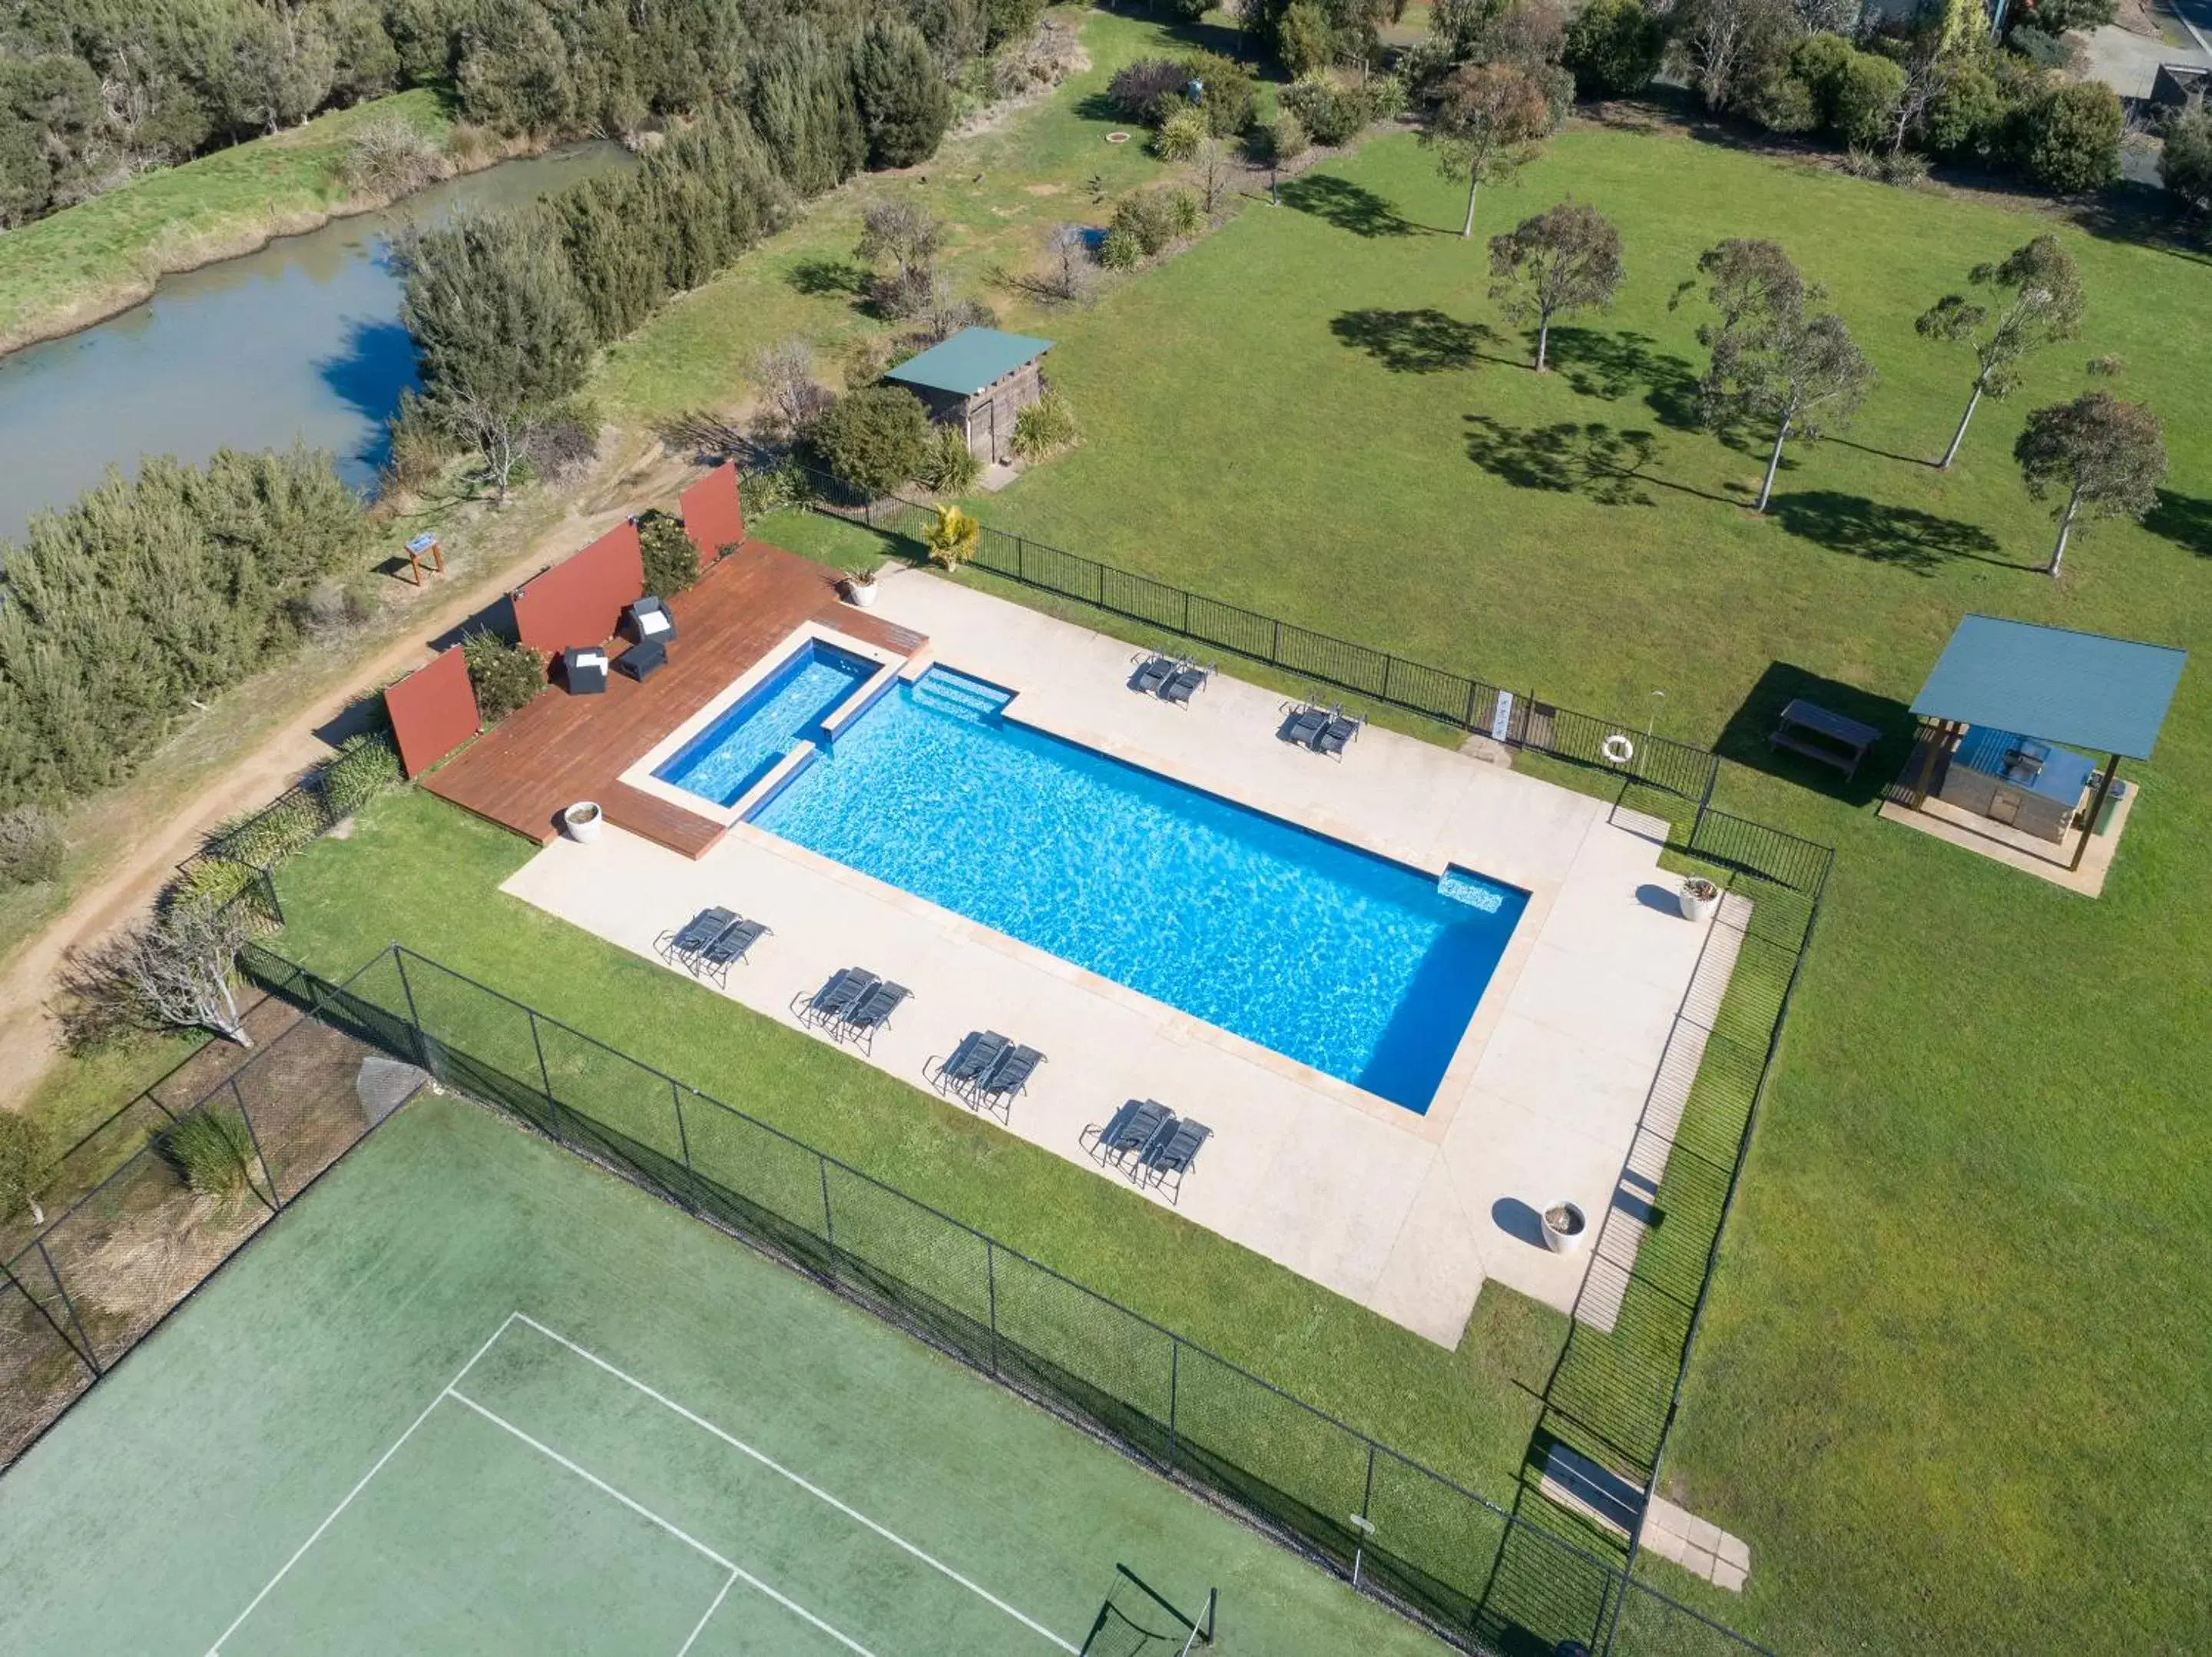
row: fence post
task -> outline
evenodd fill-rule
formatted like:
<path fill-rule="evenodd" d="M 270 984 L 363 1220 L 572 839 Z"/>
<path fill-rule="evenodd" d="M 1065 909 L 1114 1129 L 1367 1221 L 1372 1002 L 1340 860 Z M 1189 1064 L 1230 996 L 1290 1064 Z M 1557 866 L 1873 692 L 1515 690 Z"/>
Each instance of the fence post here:
<path fill-rule="evenodd" d="M 105 1373 L 87 1335 L 63 1278 L 48 1252 L 44 1237 L 40 1236 L 34 1244 L 52 1278 L 72 1326 L 76 1331 L 80 1353 L 97 1379 Z"/>
<path fill-rule="evenodd" d="M 995 1263 L 995 1243 L 986 1235 L 988 1305 L 991 1342 L 991 1370 L 994 1378 L 999 1377 L 1000 1369 Z"/>
<path fill-rule="evenodd" d="M 560 1108 L 550 1083 L 550 1069 L 546 1061 L 539 1033 L 538 1018 L 534 1009 L 526 1007 L 537 1058 L 540 1068 L 542 1089 L 548 1103 L 555 1137 L 565 1142 L 565 1136 L 562 1130 Z"/>
<path fill-rule="evenodd" d="M 1180 1338 L 1170 1332 L 1170 1381 L 1169 1466 L 1170 1472 L 1176 1471 L 1179 1465 L 1179 1366 Z"/>
<path fill-rule="evenodd" d="M 836 1248 L 830 1195 L 827 1178 L 827 1157 L 817 1151 L 823 1213 L 825 1241 L 830 1249 L 834 1271 Z"/>
<path fill-rule="evenodd" d="M 285 923 L 284 913 L 277 895 L 271 870 L 266 868 L 257 871 L 257 875 L 268 906 L 270 918 L 280 930 Z"/>
<path fill-rule="evenodd" d="M 687 1178 L 687 1187 L 696 1181 L 696 1173 L 693 1168 L 688 1147 L 688 1135 L 681 1107 L 680 1087 L 672 1077 L 670 1080 L 672 1103 L 678 1132 L 679 1149 Z M 690 1205 L 696 1209 L 695 1200 Z"/>
<path fill-rule="evenodd" d="M 270 1195 L 264 1198 L 258 1189 L 255 1193 L 270 1210 L 272 1215 L 281 1211 L 283 1200 L 278 1190 L 276 1174 L 272 1164 L 263 1150 L 234 1074 L 226 1083 L 236 1102 L 257 1161 L 260 1162 L 270 1186 Z M 249 1169 L 247 1182 L 250 1189 L 253 1189 Z"/>
<path fill-rule="evenodd" d="M 409 978 L 404 967 L 404 949 L 395 942 L 391 947 L 407 1005 L 410 1028 L 415 1038 L 418 1064 L 426 1072 L 441 1080 L 439 1067 L 434 1063 L 429 1049 L 429 1041 L 421 1022 Z"/>
<path fill-rule="evenodd" d="M 1280 665 L 1279 649 L 1282 622 L 1279 618 L 1272 618 L 1273 634 L 1268 659 L 1271 665 Z"/>

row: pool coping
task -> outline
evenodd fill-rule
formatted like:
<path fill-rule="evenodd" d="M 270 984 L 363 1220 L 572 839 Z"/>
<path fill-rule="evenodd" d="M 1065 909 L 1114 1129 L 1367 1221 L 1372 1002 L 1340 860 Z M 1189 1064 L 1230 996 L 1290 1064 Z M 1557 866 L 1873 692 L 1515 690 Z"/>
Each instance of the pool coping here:
<path fill-rule="evenodd" d="M 802 644 L 818 642 L 875 664 L 877 671 L 848 693 L 819 723 L 831 737 L 884 693 L 908 666 L 910 658 L 811 619 L 796 625 L 694 713 L 670 731 L 617 775 L 620 783 L 727 830 L 744 820 L 814 756 L 817 746 L 811 737 L 802 740 L 726 807 L 657 776 L 653 773 L 756 688 L 781 670 Z"/>

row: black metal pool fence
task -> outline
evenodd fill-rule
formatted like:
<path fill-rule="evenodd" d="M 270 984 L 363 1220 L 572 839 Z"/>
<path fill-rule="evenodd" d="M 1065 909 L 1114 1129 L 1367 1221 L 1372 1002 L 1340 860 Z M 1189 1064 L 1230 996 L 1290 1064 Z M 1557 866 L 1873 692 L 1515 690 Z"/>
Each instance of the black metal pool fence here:
<path fill-rule="evenodd" d="M 1655 734 L 1631 722 L 1604 719 L 1544 699 L 1341 639 L 986 525 L 971 561 L 974 567 L 1152 628 L 1270 665 L 1304 680 L 1349 692 L 1516 748 L 1600 770 L 1700 804 L 1711 800 L 1719 760 L 1711 750 Z M 795 466 L 811 486 L 804 503 L 809 509 L 918 543 L 936 508 L 896 494 L 856 501 L 824 474 Z"/>

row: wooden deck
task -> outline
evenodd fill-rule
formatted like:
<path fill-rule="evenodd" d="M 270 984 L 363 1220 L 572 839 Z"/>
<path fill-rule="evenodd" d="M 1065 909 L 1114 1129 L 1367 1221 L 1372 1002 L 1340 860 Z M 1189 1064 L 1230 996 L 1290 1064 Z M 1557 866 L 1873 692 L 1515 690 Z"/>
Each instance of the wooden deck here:
<path fill-rule="evenodd" d="M 910 654 L 923 640 L 840 602 L 832 571 L 764 543 L 748 542 L 670 603 L 678 632 L 666 665 L 641 685 L 612 671 L 604 695 L 571 696 L 556 685 L 427 776 L 429 792 L 543 845 L 557 836 L 559 812 L 580 799 L 599 801 L 609 822 L 687 856 L 697 858 L 722 835 L 722 825 L 619 782 L 620 774 L 710 701 L 801 623 L 815 618 L 881 647 Z"/>

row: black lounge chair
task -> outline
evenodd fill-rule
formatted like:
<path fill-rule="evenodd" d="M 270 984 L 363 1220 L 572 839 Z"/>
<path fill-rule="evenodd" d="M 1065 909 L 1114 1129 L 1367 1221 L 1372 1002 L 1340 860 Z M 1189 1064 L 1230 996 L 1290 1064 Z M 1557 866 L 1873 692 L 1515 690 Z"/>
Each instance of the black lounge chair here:
<path fill-rule="evenodd" d="M 1299 746 L 1312 748 L 1328 726 L 1330 717 L 1328 710 L 1315 705 L 1288 705 L 1288 716 L 1278 733 L 1280 739 Z"/>
<path fill-rule="evenodd" d="M 1118 1108 L 1107 1125 L 1089 1126 L 1079 1138 L 1092 1138 L 1089 1151 L 1102 1166 L 1126 1166 L 1132 1157 L 1139 1157 L 1155 1138 L 1172 1129 L 1177 1120 L 1172 1113 L 1155 1101 L 1129 1100 Z"/>
<path fill-rule="evenodd" d="M 859 968 L 841 968 L 811 998 L 795 998 L 792 1011 L 802 1024 L 828 1025 L 843 1020 L 867 992 L 883 981 L 876 975 Z"/>
<path fill-rule="evenodd" d="M 975 1085 L 975 1098 L 979 1109 L 1001 1105 L 1010 1116 L 1012 1099 L 1026 1089 L 1026 1083 L 1046 1056 L 1027 1046 L 1015 1046 L 1004 1053 Z"/>
<path fill-rule="evenodd" d="M 690 962 L 695 974 L 710 978 L 719 985 L 726 985 L 729 967 L 744 959 L 750 947 L 771 930 L 763 923 L 750 920 L 738 919 L 696 954 Z"/>
<path fill-rule="evenodd" d="M 878 980 L 869 986 L 842 1019 L 841 1035 L 850 1035 L 866 1048 L 871 1047 L 875 1033 L 885 1026 L 897 1008 L 913 994 L 908 988 L 890 980 Z"/>
<path fill-rule="evenodd" d="M 1176 669 L 1162 686 L 1158 693 L 1162 700 L 1174 705 L 1188 707 L 1194 694 L 1206 685 L 1213 670 L 1187 662 Z"/>
<path fill-rule="evenodd" d="M 993 1030 L 970 1031 L 941 1064 L 933 1061 L 924 1064 L 924 1079 L 941 1093 L 965 1091 L 985 1075 L 1012 1046 L 1010 1039 Z"/>
<path fill-rule="evenodd" d="M 707 946 L 739 919 L 732 910 L 716 907 L 701 912 L 679 929 L 661 934 L 655 943 L 656 952 L 672 965 L 678 958 L 694 956 Z"/>
<path fill-rule="evenodd" d="M 1312 743 L 1313 750 L 1317 753 L 1340 759 L 1347 744 L 1357 737 L 1365 724 L 1364 716 L 1346 716 L 1337 711 L 1329 716 L 1324 728 Z"/>
<path fill-rule="evenodd" d="M 1139 1176 L 1146 1182 L 1163 1189 L 1172 1205 L 1178 1202 L 1182 1178 L 1192 1168 L 1203 1144 L 1212 1137 L 1212 1129 L 1192 1120 L 1184 1118 L 1170 1131 L 1164 1131 L 1147 1144 L 1139 1158 Z"/>
<path fill-rule="evenodd" d="M 1170 658 L 1155 655 L 1141 660 L 1129 682 L 1130 689 L 1144 694 L 1158 694 L 1175 673 L 1178 665 Z"/>

